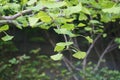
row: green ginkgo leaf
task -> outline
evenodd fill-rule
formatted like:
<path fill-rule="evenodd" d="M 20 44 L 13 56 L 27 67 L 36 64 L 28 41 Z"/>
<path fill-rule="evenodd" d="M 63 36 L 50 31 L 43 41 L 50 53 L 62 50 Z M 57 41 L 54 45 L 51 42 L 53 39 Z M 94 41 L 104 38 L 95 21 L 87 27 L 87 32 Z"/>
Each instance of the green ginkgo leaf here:
<path fill-rule="evenodd" d="M 80 24 L 79 22 L 78 27 L 82 27 L 87 26 L 85 24 L 81 23 Z"/>
<path fill-rule="evenodd" d="M 63 51 L 65 47 L 65 46 L 69 46 L 73 44 L 73 42 L 60 42 L 56 44 L 54 51 L 59 52 Z"/>
<path fill-rule="evenodd" d="M 86 14 L 90 14 L 89 15 L 91 14 L 89 10 L 86 8 L 84 7 L 83 6 L 81 11 Z"/>
<path fill-rule="evenodd" d="M 52 21 L 52 20 L 50 16 L 45 12 L 44 11 L 40 11 L 36 16 L 37 18 L 41 19 L 42 22 L 47 22 L 45 23 L 50 22 Z"/>
<path fill-rule="evenodd" d="M 51 59 L 56 60 L 54 61 L 61 60 L 63 58 L 63 54 L 60 53 L 50 56 Z"/>
<path fill-rule="evenodd" d="M 59 1 L 61 2 L 57 1 L 51 1 L 41 0 L 39 5 L 49 8 L 58 8 L 63 6 L 67 4 L 66 3 L 65 1 Z"/>
<path fill-rule="evenodd" d="M 108 13 L 119 14 L 120 12 L 120 7 L 114 7 L 110 8 L 102 9 L 103 12 Z"/>
<path fill-rule="evenodd" d="M 91 31 L 93 29 L 90 27 L 85 27 L 84 29 L 87 31 Z"/>
<path fill-rule="evenodd" d="M 88 37 L 84 37 L 88 40 L 89 43 L 93 43 L 93 39 L 91 38 L 89 37 L 91 36 L 86 36 Z"/>
<path fill-rule="evenodd" d="M 65 28 L 61 28 L 63 29 L 54 29 L 56 33 L 61 34 L 65 34 L 70 36 L 71 37 L 75 37 L 77 36 L 70 31 Z"/>
<path fill-rule="evenodd" d="M 62 46 L 68 46 L 73 44 L 73 42 L 60 42 L 55 45 Z"/>
<path fill-rule="evenodd" d="M 54 51 L 59 52 L 64 50 L 65 46 L 62 46 L 56 45 Z"/>
<path fill-rule="evenodd" d="M 69 7 L 63 11 L 64 14 L 69 16 L 70 15 L 74 13 L 77 13 L 81 11 L 82 9 L 82 4 L 80 2 L 79 4 L 75 6 Z"/>
<path fill-rule="evenodd" d="M 40 18 L 33 17 L 29 17 L 28 19 L 31 27 L 34 27 L 38 21 L 39 19 Z"/>
<path fill-rule="evenodd" d="M 74 52 L 73 57 L 74 57 L 78 59 L 84 59 L 86 55 L 86 52 L 80 51 L 79 51 L 75 53 Z"/>
<path fill-rule="evenodd" d="M 15 37 L 13 36 L 7 35 L 1 38 L 3 41 L 8 41 L 13 39 Z"/>
<path fill-rule="evenodd" d="M 64 28 L 68 30 L 73 30 L 75 28 L 74 25 L 75 24 L 65 24 L 60 27 L 63 28 Z"/>
<path fill-rule="evenodd" d="M 5 26 L 0 27 L 0 32 L 5 31 L 6 31 L 10 28 L 9 27 L 8 25 L 3 25 Z"/>
<path fill-rule="evenodd" d="M 36 2 L 38 1 L 36 0 L 30 0 L 26 3 L 29 5 L 31 5 L 35 3 Z"/>

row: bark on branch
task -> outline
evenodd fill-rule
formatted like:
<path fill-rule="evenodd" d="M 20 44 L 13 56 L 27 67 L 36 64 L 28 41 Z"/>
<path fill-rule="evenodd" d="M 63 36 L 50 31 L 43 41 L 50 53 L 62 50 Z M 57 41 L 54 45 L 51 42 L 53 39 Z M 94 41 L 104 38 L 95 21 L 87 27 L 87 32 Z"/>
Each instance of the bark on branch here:
<path fill-rule="evenodd" d="M 111 40 L 107 47 L 106 48 L 101 55 L 95 68 L 94 67 L 94 71 L 98 70 L 98 69 L 103 58 L 105 54 L 115 49 L 115 47 L 116 49 L 118 45 L 115 45 L 114 48 L 112 44 L 114 40 L 115 39 Z"/>
<path fill-rule="evenodd" d="M 93 42 L 88 49 L 86 53 L 86 56 L 83 61 L 83 70 L 84 70 L 86 66 L 87 58 L 94 46 L 97 40 L 101 37 L 102 33 L 98 34 L 98 35 Z"/>
<path fill-rule="evenodd" d="M 21 16 L 28 13 L 32 12 L 32 10 L 24 10 L 22 11 L 17 13 L 17 14 L 10 16 L 0 16 L 0 20 L 13 20 L 20 16 Z"/>

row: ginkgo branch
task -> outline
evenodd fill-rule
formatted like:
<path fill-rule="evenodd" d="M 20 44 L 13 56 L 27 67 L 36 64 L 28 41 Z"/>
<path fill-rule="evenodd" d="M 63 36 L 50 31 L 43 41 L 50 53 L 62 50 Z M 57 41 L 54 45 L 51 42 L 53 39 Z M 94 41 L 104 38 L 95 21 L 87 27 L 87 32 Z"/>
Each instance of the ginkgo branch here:
<path fill-rule="evenodd" d="M 17 14 L 10 16 L 0 16 L 0 20 L 13 20 L 25 14 L 32 12 L 32 10 L 24 10 L 22 11 L 17 13 Z"/>

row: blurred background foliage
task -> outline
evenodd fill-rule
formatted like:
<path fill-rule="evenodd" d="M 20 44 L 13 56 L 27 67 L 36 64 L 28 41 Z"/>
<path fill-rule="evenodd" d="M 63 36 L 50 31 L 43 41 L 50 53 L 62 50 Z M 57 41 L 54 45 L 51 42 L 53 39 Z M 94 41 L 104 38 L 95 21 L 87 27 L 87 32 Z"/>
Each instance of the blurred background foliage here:
<path fill-rule="evenodd" d="M 0 39 L 1 37 L 0 44 L 0 80 L 120 80 L 120 71 L 119 73 L 120 67 L 119 63 L 120 61 L 120 50 L 119 52 L 120 44 L 120 4 L 120 0 L 0 0 Z"/>

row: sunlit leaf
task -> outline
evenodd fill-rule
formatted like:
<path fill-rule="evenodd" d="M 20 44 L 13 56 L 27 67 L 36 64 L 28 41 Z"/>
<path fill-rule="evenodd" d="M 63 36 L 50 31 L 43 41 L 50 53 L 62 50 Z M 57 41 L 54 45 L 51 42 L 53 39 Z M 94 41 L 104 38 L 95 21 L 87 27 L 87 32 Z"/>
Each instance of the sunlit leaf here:
<path fill-rule="evenodd" d="M 87 16 L 85 14 L 81 13 L 80 12 L 79 20 L 87 20 Z"/>
<path fill-rule="evenodd" d="M 120 38 L 119 37 L 115 39 L 115 42 L 119 44 L 120 44 Z"/>
<path fill-rule="evenodd" d="M 108 13 L 119 14 L 120 12 L 120 7 L 111 7 L 113 8 L 102 9 L 103 12 Z"/>
<path fill-rule="evenodd" d="M 62 46 L 68 46 L 73 44 L 73 42 L 60 42 L 55 45 Z"/>
<path fill-rule="evenodd" d="M 39 19 L 39 18 L 34 17 L 30 17 L 28 18 L 30 25 L 31 26 L 33 26 L 31 27 L 35 26 Z"/>
<path fill-rule="evenodd" d="M 75 24 L 65 24 L 60 27 L 62 28 L 66 28 L 68 30 L 73 30 L 75 28 L 74 25 Z"/>
<path fill-rule="evenodd" d="M 106 23 L 112 20 L 112 15 L 108 13 L 103 13 L 105 14 L 101 14 L 101 21 Z"/>
<path fill-rule="evenodd" d="M 21 5 L 25 5 L 26 4 L 28 0 L 21 0 Z M 28 4 L 29 4 L 29 3 L 28 2 Z"/>
<path fill-rule="evenodd" d="M 84 37 L 88 40 L 89 43 L 93 43 L 93 39 L 91 38 L 89 37 L 91 36 L 86 36 L 88 37 Z"/>
<path fill-rule="evenodd" d="M 5 26 L 0 27 L 0 32 L 5 31 L 6 31 L 10 28 L 9 27 L 8 25 L 3 25 Z"/>
<path fill-rule="evenodd" d="M 69 46 L 73 44 L 73 42 L 60 42 L 56 44 L 54 51 L 59 52 L 64 50 L 65 46 Z"/>
<path fill-rule="evenodd" d="M 63 13 L 66 15 L 71 15 L 71 14 L 80 12 L 82 10 L 82 6 L 80 2 L 79 4 L 75 6 L 69 7 L 66 9 L 65 9 Z"/>
<path fill-rule="evenodd" d="M 78 59 L 84 59 L 86 55 L 86 52 L 80 51 L 79 51 L 75 53 L 74 52 L 73 57 L 74 57 Z"/>
<path fill-rule="evenodd" d="M 7 35 L 1 38 L 3 41 L 7 41 L 12 40 L 14 36 Z"/>
<path fill-rule="evenodd" d="M 40 11 L 36 16 L 37 18 L 41 19 L 42 22 L 51 22 L 52 20 L 50 16 L 46 13 L 44 11 Z"/>
<path fill-rule="evenodd" d="M 36 2 L 38 1 L 36 0 L 30 0 L 26 3 L 29 5 L 31 5 L 35 3 Z"/>
<path fill-rule="evenodd" d="M 18 29 L 22 29 L 22 25 L 15 20 L 13 22 L 16 26 Z"/>
<path fill-rule="evenodd" d="M 7 5 L 3 6 L 3 9 L 9 9 L 15 12 L 18 12 L 20 9 L 20 4 L 14 3 L 7 3 Z"/>
<path fill-rule="evenodd" d="M 79 22 L 78 27 L 82 27 L 86 26 L 86 24 L 80 23 Z"/>
<path fill-rule="evenodd" d="M 54 50 L 55 52 L 59 52 L 64 50 L 65 46 L 62 46 L 56 45 Z"/>
<path fill-rule="evenodd" d="M 24 54 L 25 55 L 19 56 L 19 60 L 24 61 L 22 60 L 29 59 L 30 59 L 30 56 L 28 56 Z"/>
<path fill-rule="evenodd" d="M 56 33 L 61 34 L 67 34 L 68 30 L 63 28 L 64 29 L 54 29 Z"/>
<path fill-rule="evenodd" d="M 90 23 L 95 24 L 102 24 L 98 21 L 96 20 L 90 20 Z"/>
<path fill-rule="evenodd" d="M 82 10 L 82 12 L 90 15 L 91 14 L 89 10 L 87 8 L 83 7 L 82 8 L 81 12 Z"/>
<path fill-rule="evenodd" d="M 85 27 L 84 29 L 87 31 L 91 31 L 93 29 L 90 27 Z"/>
<path fill-rule="evenodd" d="M 20 17 L 19 18 L 18 16 L 17 21 L 23 25 L 23 27 L 27 27 L 28 26 L 28 22 L 26 18 L 22 16 Z"/>
<path fill-rule="evenodd" d="M 54 29 L 56 33 L 61 34 L 65 34 L 71 36 L 69 37 L 73 37 L 77 36 L 70 31 L 65 28 L 61 28 L 63 29 Z"/>
<path fill-rule="evenodd" d="M 63 1 L 59 2 L 53 1 L 48 1 L 42 0 L 44 1 L 40 1 L 40 5 L 48 8 L 58 8 L 63 6 L 67 3 Z"/>
<path fill-rule="evenodd" d="M 104 38 L 108 36 L 107 35 L 105 32 L 103 35 Z"/>
<path fill-rule="evenodd" d="M 52 59 L 56 61 L 59 60 L 61 60 L 63 56 L 63 54 L 57 53 L 59 54 L 52 55 L 51 58 Z"/>
<path fill-rule="evenodd" d="M 15 58 L 12 59 L 11 60 L 10 58 L 9 63 L 14 64 L 18 64 L 20 62 Z"/>

